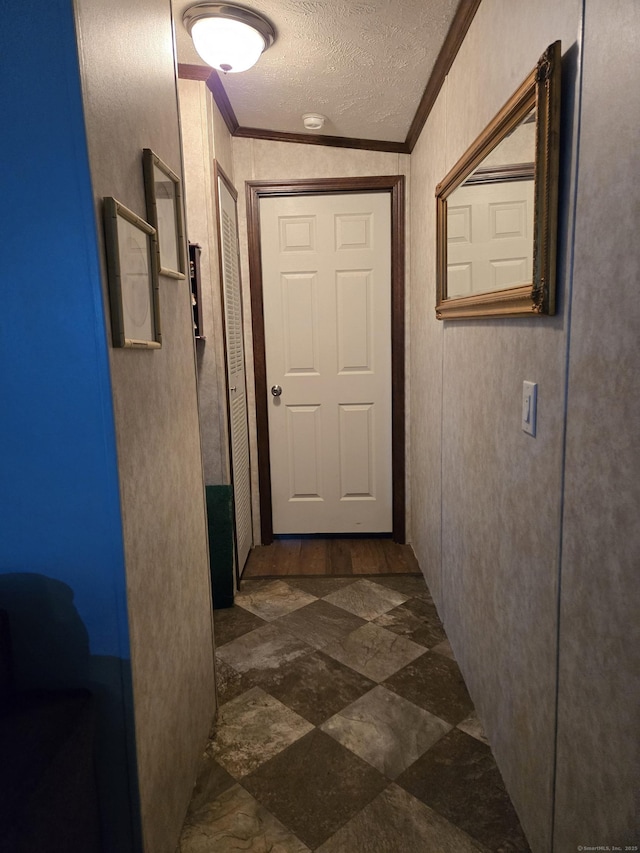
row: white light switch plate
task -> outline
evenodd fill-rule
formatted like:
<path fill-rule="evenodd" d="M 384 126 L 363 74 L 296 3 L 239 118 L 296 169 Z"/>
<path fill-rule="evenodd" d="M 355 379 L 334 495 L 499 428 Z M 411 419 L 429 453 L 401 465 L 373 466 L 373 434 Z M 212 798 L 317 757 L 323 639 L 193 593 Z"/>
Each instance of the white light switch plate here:
<path fill-rule="evenodd" d="M 536 434 L 537 403 L 537 383 L 526 381 L 523 382 L 522 411 L 522 428 L 524 432 L 534 437 Z"/>

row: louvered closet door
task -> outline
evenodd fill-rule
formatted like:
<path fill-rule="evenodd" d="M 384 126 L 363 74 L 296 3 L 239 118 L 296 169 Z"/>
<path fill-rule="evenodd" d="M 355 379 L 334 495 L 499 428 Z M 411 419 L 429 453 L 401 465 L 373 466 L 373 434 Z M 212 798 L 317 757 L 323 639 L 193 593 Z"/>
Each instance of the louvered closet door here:
<path fill-rule="evenodd" d="M 230 429 L 232 479 L 234 492 L 238 573 L 242 572 L 252 545 L 252 534 L 249 449 L 241 294 L 237 225 L 237 212 L 235 198 L 223 178 L 219 174 L 218 179 L 219 215 L 221 239 L 222 269 L 225 318 L 225 338 L 227 361 L 228 398 Z"/>

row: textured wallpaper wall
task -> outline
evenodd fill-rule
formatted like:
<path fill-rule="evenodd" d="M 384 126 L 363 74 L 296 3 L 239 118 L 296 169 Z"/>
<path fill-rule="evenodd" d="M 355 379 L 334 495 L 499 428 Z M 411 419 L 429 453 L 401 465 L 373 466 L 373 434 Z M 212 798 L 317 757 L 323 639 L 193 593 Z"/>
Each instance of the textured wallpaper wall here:
<path fill-rule="evenodd" d="M 640 834 L 639 794 L 640 732 L 640 526 L 637 522 L 640 504 L 640 443 L 637 436 L 640 419 L 640 304 L 636 295 L 640 273 L 640 248 L 637 240 L 640 162 L 637 143 L 640 114 L 640 67 L 636 57 L 640 34 L 640 7 L 635 0 L 618 0 L 607 5 L 587 3 L 585 12 L 584 69 L 568 389 L 566 475 L 560 622 L 560 645 L 556 851 L 574 850 L 576 845 L 637 845 Z"/>
<path fill-rule="evenodd" d="M 577 0 L 538 3 L 483 1 L 412 157 L 412 479 L 414 548 L 436 597 L 452 643 L 534 852 L 568 853 L 583 845 L 630 844 L 637 837 L 638 679 L 638 506 L 638 333 L 640 316 L 634 296 L 638 266 L 635 230 L 638 163 L 634 134 L 640 112 L 637 63 L 631 59 L 640 29 L 640 9 L 630 0 L 607 5 L 587 4 L 583 30 L 583 4 Z M 538 320 L 439 322 L 434 320 L 435 284 L 433 189 L 528 72 L 548 43 L 562 39 L 563 66 L 557 317 Z M 520 431 L 521 387 L 524 379 L 539 382 L 538 433 L 534 440 Z"/>
<path fill-rule="evenodd" d="M 192 789 L 198 763 L 214 713 L 213 643 L 202 466 L 198 419 L 190 291 L 188 282 L 160 277 L 160 295 L 163 341 L 161 350 L 140 351 L 111 348 L 110 353 L 124 537 L 135 712 L 136 743 L 144 848 L 147 853 L 173 853 Z M 82 82 L 93 185 L 99 224 L 102 197 L 110 194 L 143 217 L 145 208 L 141 153 L 148 146 L 178 174 L 182 172 L 170 7 L 160 0 L 142 0 L 133 7 L 124 0 L 105 5 L 97 0 L 79 0 L 77 7 Z"/>
<path fill-rule="evenodd" d="M 196 347 L 201 434 L 205 482 L 210 485 L 230 484 L 230 466 L 226 398 L 226 378 L 218 244 L 217 239 L 213 167 L 214 158 L 223 157 L 222 167 L 229 176 L 232 165 L 230 153 L 225 156 L 225 143 L 230 149 L 230 135 L 224 123 L 214 121 L 219 112 L 204 83 L 188 80 L 178 80 L 178 86 L 184 157 L 186 219 L 188 240 L 201 246 L 200 259 L 204 340 L 196 341 Z M 214 148 L 214 137 L 218 143 Z"/>
<path fill-rule="evenodd" d="M 575 45 L 580 33 L 580 1 L 534 4 L 504 0 L 483 0 L 412 157 L 412 449 L 413 546 L 440 607 L 449 636 L 534 851 L 550 851 L 553 787 L 558 587 L 566 366 L 569 238 L 575 171 L 572 92 L 575 88 Z M 564 224 L 560 240 L 560 308 L 555 318 L 442 322 L 435 321 L 435 187 L 534 66 L 547 44 L 561 38 L 565 62 L 565 88 L 561 217 Z M 527 437 L 520 428 L 522 380 L 539 383 L 538 438 Z"/>

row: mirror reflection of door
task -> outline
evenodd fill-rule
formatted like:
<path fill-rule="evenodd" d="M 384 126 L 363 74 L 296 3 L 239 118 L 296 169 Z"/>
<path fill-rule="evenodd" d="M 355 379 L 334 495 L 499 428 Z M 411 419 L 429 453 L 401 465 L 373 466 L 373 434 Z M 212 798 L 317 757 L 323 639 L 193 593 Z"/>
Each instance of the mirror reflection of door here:
<path fill-rule="evenodd" d="M 374 193 L 264 198 L 260 200 L 260 217 L 273 524 L 274 534 L 392 532 L 391 358 L 391 214 L 389 193 Z M 280 385 L 282 394 L 273 395 L 269 389 Z"/>
<path fill-rule="evenodd" d="M 534 171 L 535 149 L 535 112 L 531 110 L 507 137 L 500 142 L 462 184 L 448 196 L 447 204 L 447 296 L 454 297 L 497 291 L 531 282 L 533 275 Z"/>
<path fill-rule="evenodd" d="M 500 290 L 530 282 L 533 276 L 533 234 L 534 180 L 530 180 L 462 185 L 449 197 L 447 213 L 447 248 L 448 296 L 454 297 Z"/>

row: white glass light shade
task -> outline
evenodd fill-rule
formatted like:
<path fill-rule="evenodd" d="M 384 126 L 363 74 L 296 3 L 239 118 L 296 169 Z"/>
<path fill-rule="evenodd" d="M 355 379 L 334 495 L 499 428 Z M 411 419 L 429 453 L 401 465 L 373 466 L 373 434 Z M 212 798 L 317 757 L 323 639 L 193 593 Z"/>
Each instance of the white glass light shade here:
<path fill-rule="evenodd" d="M 195 48 L 203 60 L 213 67 L 225 72 L 239 72 L 247 70 L 257 62 L 266 45 L 265 39 L 259 32 L 250 26 L 239 21 L 221 18 L 202 18 L 193 23 L 191 33 Z"/>

